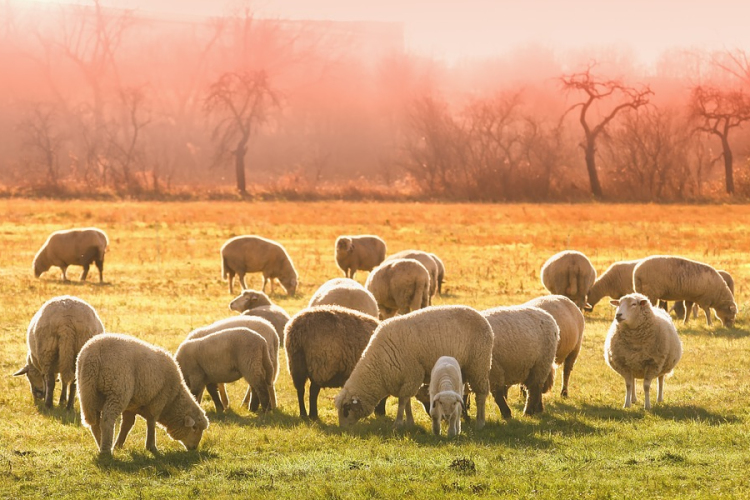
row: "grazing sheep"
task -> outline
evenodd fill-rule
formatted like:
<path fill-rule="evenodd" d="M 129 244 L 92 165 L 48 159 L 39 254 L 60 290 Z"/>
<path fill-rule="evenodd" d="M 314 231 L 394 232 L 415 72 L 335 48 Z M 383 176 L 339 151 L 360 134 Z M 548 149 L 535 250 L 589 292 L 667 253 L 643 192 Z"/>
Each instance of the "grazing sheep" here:
<path fill-rule="evenodd" d="M 384 263 L 396 260 L 409 259 L 415 260 L 421 263 L 429 273 L 430 280 L 429 293 L 429 300 L 428 305 L 431 305 L 431 299 L 435 294 L 437 290 L 439 270 L 439 267 L 435 259 L 431 254 L 418 250 L 403 250 L 392 255 L 385 259 Z"/>
<path fill-rule="evenodd" d="M 485 318 L 475 310 L 465 306 L 440 306 L 425 309 L 385 321 L 377 328 L 357 365 L 335 399 L 340 425 L 347 426 L 372 413 L 375 405 L 390 394 L 399 398 L 396 426 L 403 425 L 405 410 L 408 426 L 413 424 L 410 401 L 424 383 L 428 383 L 432 368 L 441 356 L 453 356 L 461 366 L 464 379 L 476 395 L 477 417 L 476 428 L 481 429 L 485 423 L 485 402 L 490 389 L 489 375 L 492 358 L 493 332 Z"/>
<path fill-rule="evenodd" d="M 274 370 L 265 339 L 253 330 L 239 327 L 226 329 L 201 338 L 183 341 L 175 352 L 175 357 L 189 389 L 200 403 L 204 388 L 208 390 L 218 412 L 223 412 L 225 408 L 218 393 L 217 384 L 234 382 L 242 377 L 252 388 L 253 394 L 258 396 L 263 413 L 275 407 Z"/>
<path fill-rule="evenodd" d="M 52 266 L 60 267 L 62 274 L 62 280 L 68 281 L 66 272 L 69 265 L 81 265 L 83 269 L 80 280 L 85 281 L 92 261 L 99 270 L 99 282 L 103 284 L 103 270 L 104 258 L 108 245 L 107 235 L 100 229 L 94 227 L 56 231 L 51 234 L 36 255 L 33 262 L 34 275 L 37 279 Z"/>
<path fill-rule="evenodd" d="M 480 312 L 488 321 L 494 333 L 494 342 L 492 352 L 492 367 L 490 373 L 490 388 L 504 419 L 511 418 L 511 411 L 507 403 L 508 388 L 512 385 L 521 384 L 525 387 L 527 394 L 524 415 L 532 415 L 543 411 L 542 394 L 548 392 L 554 384 L 555 371 L 554 362 L 559 336 L 559 328 L 552 316 L 541 308 L 526 306 L 511 306 L 490 309 Z"/>
<path fill-rule="evenodd" d="M 358 236 L 339 236 L 335 243 L 335 257 L 338 267 L 344 272 L 346 277 L 353 279 L 355 274 L 358 270 L 369 271 L 381 264 L 385 258 L 387 248 L 385 242 L 377 236 L 371 235 L 360 235 Z"/>
<path fill-rule="evenodd" d="M 310 379 L 310 390 L 309 401 L 310 407 L 309 418 L 318 419 L 317 400 L 320 389 L 324 387 L 341 387 L 349 377 L 379 323 L 372 317 L 354 310 L 332 305 L 324 305 L 302 310 L 290 320 L 286 328 L 286 353 L 289 372 L 297 392 L 300 417 L 307 418 L 308 414 L 305 408 L 304 398 L 306 381 Z M 384 413 L 384 399 L 381 413 Z"/>
<path fill-rule="evenodd" d="M 13 375 L 18 376 L 26 374 L 31 387 L 32 395 L 37 398 L 43 397 L 47 408 L 53 405 L 53 395 L 57 374 L 60 374 L 62 389 L 59 404 L 63 405 L 67 401 L 67 409 L 72 410 L 75 397 L 75 368 L 76 358 L 85 343 L 93 336 L 104 332 L 104 327 L 95 310 L 86 302 L 78 298 L 66 295 L 53 298 L 44 303 L 31 320 L 27 332 L 28 355 L 26 365 Z"/>
<path fill-rule="evenodd" d="M 443 262 L 437 255 L 433 253 L 429 253 L 429 256 L 431 256 L 435 262 L 437 266 L 437 275 L 436 279 L 437 283 L 437 294 L 442 296 L 442 285 L 444 281 L 445 267 Z"/>
<path fill-rule="evenodd" d="M 284 341 L 284 329 L 290 318 L 289 314 L 282 308 L 271 301 L 263 292 L 252 290 L 244 290 L 240 295 L 231 301 L 229 308 L 244 315 L 261 317 L 271 322 L 275 329 L 282 345 Z"/>
<path fill-rule="evenodd" d="M 204 337 L 213 333 L 233 328 L 247 328 L 257 333 L 266 340 L 269 355 L 274 371 L 274 383 L 278 375 L 278 364 L 279 338 L 273 325 L 266 319 L 259 317 L 243 315 L 243 316 L 229 318 L 217 321 L 207 326 L 196 329 L 189 333 L 185 340 L 190 340 Z M 251 398 L 252 392 L 251 387 L 249 387 L 242 402 L 243 406 L 249 406 L 250 410 L 255 411 L 258 409 L 259 402 L 258 398 Z M 220 383 L 217 388 L 223 405 L 226 408 L 230 405 L 224 384 Z"/>
<path fill-rule="evenodd" d="M 618 299 L 623 296 L 634 292 L 633 285 L 633 270 L 640 260 L 631 260 L 629 261 L 619 261 L 614 263 L 600 276 L 596 280 L 589 290 L 586 302 L 587 303 L 586 310 L 590 311 L 603 297 L 607 296 L 613 299 Z"/>
<path fill-rule="evenodd" d="M 625 408 L 636 402 L 635 387 L 635 378 L 643 379 L 645 409 L 650 409 L 650 386 L 652 379 L 658 378 L 658 393 L 657 402 L 663 402 L 664 377 L 671 373 L 681 357 L 682 345 L 673 322 L 667 313 L 661 309 L 653 307 L 645 295 L 635 293 L 624 296 L 619 300 L 610 301 L 617 309 L 615 319 L 609 329 L 604 346 L 604 356 L 607 364 L 624 378 L 626 386 Z"/>
<path fill-rule="evenodd" d="M 678 319 L 679 318 L 684 319 L 686 315 L 692 310 L 693 318 L 697 318 L 699 307 L 695 304 L 691 302 L 687 302 L 688 308 L 684 301 L 675 301 L 670 311 L 674 311 Z M 724 280 L 731 292 L 734 298 L 735 286 L 733 278 L 727 271 L 721 270 L 716 270 Z"/>
<path fill-rule="evenodd" d="M 78 356 L 77 367 L 78 392 L 81 409 L 81 418 L 85 426 L 90 428 L 102 455 L 111 455 L 115 421 L 122 414 L 122 421 L 115 447 L 121 448 L 138 414 L 147 421 L 146 449 L 157 455 L 155 429 L 156 423 L 161 424 L 172 438 L 179 441 L 189 450 L 195 450 L 209 424 L 204 412 L 190 393 L 174 358 L 167 351 L 130 336 L 115 334 L 102 334 L 94 337 L 85 344 Z"/>
<path fill-rule="evenodd" d="M 635 291 L 648 297 L 654 305 L 658 299 L 666 301 L 684 301 L 698 304 L 705 312 L 708 326 L 712 325 L 710 309 L 714 309 L 716 315 L 726 327 L 732 327 L 738 310 L 732 292 L 720 274 L 710 265 L 677 256 L 666 256 L 659 255 L 645 258 L 635 267 L 633 277 Z M 685 324 L 689 319 L 688 309 L 684 317 Z"/>
<path fill-rule="evenodd" d="M 247 288 L 244 278 L 246 273 L 263 272 L 263 284 L 262 291 L 265 292 L 267 282 L 271 281 L 271 294 L 274 290 L 274 278 L 278 279 L 289 296 L 294 296 L 298 282 L 298 275 L 286 250 L 277 242 L 257 236 L 237 236 L 227 241 L 221 248 L 222 264 L 222 276 L 229 281 L 229 292 L 233 294 L 233 280 L 236 273 L 243 290 Z"/>
<path fill-rule="evenodd" d="M 312 307 L 320 305 L 337 305 L 358 311 L 378 319 L 378 305 L 373 295 L 357 282 L 352 279 L 346 278 L 336 278 L 326 282 L 318 289 L 310 300 L 308 307 Z"/>
<path fill-rule="evenodd" d="M 590 261 L 583 253 L 576 251 L 564 251 L 551 256 L 541 268 L 541 281 L 545 288 L 552 294 L 564 295 L 569 298 L 581 309 L 587 308 L 586 299 L 588 293 L 596 279 L 596 271 Z"/>
<path fill-rule="evenodd" d="M 546 311 L 553 316 L 559 328 L 560 337 L 557 346 L 555 361 L 555 365 L 564 365 L 563 374 L 563 380 L 561 392 L 562 397 L 568 397 L 568 387 L 570 375 L 581 348 L 585 321 L 581 310 L 567 297 L 560 295 L 551 295 L 535 298 L 523 305 L 537 307 Z"/>
<path fill-rule="evenodd" d="M 429 389 L 430 405 L 430 415 L 432 419 L 432 427 L 434 435 L 440 435 L 442 420 L 448 420 L 448 437 L 459 435 L 461 431 L 461 415 L 464 407 L 463 398 L 463 384 L 460 366 L 454 357 L 443 356 L 438 359 L 431 372 Z"/>
<path fill-rule="evenodd" d="M 403 314 L 429 306 L 430 275 L 421 263 L 413 259 L 398 259 L 385 262 L 371 272 L 364 287 L 375 297 L 378 307 L 380 320 L 392 317 L 398 313 Z"/>

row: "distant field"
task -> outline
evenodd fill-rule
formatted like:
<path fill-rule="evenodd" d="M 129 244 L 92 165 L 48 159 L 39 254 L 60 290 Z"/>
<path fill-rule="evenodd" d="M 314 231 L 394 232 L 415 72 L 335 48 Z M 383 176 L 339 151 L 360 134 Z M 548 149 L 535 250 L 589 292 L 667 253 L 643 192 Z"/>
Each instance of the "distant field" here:
<path fill-rule="evenodd" d="M 697 498 L 750 496 L 750 386 L 747 382 L 750 336 L 748 289 L 750 278 L 750 206 L 561 205 L 486 205 L 454 204 L 227 202 L 165 203 L 1 200 L 0 205 L 0 368 L 0 481 L 0 498 L 225 498 L 248 497 L 360 498 L 495 497 L 572 498 Z M 504 422 L 490 397 L 487 428 L 478 432 L 469 424 L 458 439 L 432 436 L 427 415 L 415 405 L 416 428 L 394 432 L 395 403 L 389 402 L 387 418 L 370 417 L 344 433 L 338 428 L 333 403 L 335 388 L 320 392 L 321 423 L 301 422 L 283 351 L 277 391 L 280 409 L 263 418 L 238 407 L 245 383 L 230 386 L 231 410 L 218 416 L 208 397 L 202 403 L 212 423 L 197 452 L 186 452 L 159 428 L 156 441 L 164 455 L 156 458 L 144 450 L 145 424 L 139 418 L 123 450 L 116 450 L 112 461 L 99 463 L 92 435 L 80 425 L 80 417 L 56 408 L 49 412 L 33 404 L 26 380 L 9 376 L 25 362 L 25 331 L 31 317 L 45 300 L 61 294 L 77 295 L 96 307 L 108 331 L 132 334 L 173 351 L 191 329 L 233 314 L 227 307 L 231 297 L 220 275 L 219 248 L 226 239 L 239 234 L 260 234 L 285 244 L 301 276 L 297 298 L 272 297 L 292 315 L 302 309 L 321 282 L 341 275 L 332 256 L 336 235 L 374 233 L 388 241 L 389 253 L 412 247 L 436 252 L 447 265 L 445 291 L 435 304 L 465 304 L 479 309 L 522 302 L 544 293 L 538 271 L 550 254 L 574 248 L 588 254 L 600 274 L 611 262 L 660 253 L 682 254 L 727 270 L 735 277 L 739 313 L 736 328 L 707 327 L 703 318 L 679 328 L 685 353 L 672 378 L 667 380 L 664 403 L 647 412 L 640 407 L 623 410 L 624 384 L 604 363 L 601 347 L 614 311 L 604 300 L 588 315 L 583 348 L 571 378 L 570 398 L 559 397 L 560 379 L 545 399 L 546 409 L 542 417 L 524 418 L 518 389 L 511 390 L 514 419 Z M 35 280 L 30 267 L 35 253 L 52 230 L 91 224 L 106 230 L 111 241 L 105 264 L 105 286 L 98 286 L 95 269 L 86 284 L 77 283 L 81 268 L 69 268 L 70 284 L 60 283 L 57 267 Z M 247 284 L 257 288 L 263 280 L 254 274 Z"/>

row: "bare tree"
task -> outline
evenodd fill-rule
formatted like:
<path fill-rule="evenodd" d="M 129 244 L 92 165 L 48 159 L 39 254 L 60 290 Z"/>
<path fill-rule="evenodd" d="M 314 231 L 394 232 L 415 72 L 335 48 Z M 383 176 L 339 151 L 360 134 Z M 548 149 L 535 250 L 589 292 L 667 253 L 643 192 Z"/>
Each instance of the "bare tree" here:
<path fill-rule="evenodd" d="M 224 72 L 210 87 L 205 102 L 205 109 L 208 114 L 218 115 L 219 121 L 213 128 L 212 138 L 217 142 L 216 159 L 217 164 L 230 156 L 234 159 L 237 190 L 241 195 L 246 195 L 245 160 L 249 141 L 253 133 L 268 120 L 270 111 L 281 106 L 278 94 L 271 85 L 267 75 L 264 71 Z"/>
<path fill-rule="evenodd" d="M 585 153 L 585 160 L 591 188 L 594 197 L 601 199 L 603 194 L 596 166 L 596 146 L 597 140 L 612 120 L 622 111 L 629 109 L 636 109 L 649 103 L 649 96 L 653 94 L 648 85 L 637 88 L 625 85 L 621 80 L 608 80 L 592 75 L 593 66 L 589 66 L 585 71 L 571 74 L 561 77 L 563 88 L 566 92 L 584 93 L 584 100 L 576 103 L 566 110 L 565 114 L 580 107 L 579 121 L 584 131 L 584 141 L 580 144 Z M 590 123 L 591 117 L 598 110 L 601 119 L 596 123 Z M 605 102 L 610 103 L 615 102 L 605 109 Z"/>
<path fill-rule="evenodd" d="M 60 167 L 59 156 L 66 137 L 63 132 L 59 130 L 59 111 L 55 105 L 40 103 L 34 103 L 28 116 L 20 122 L 19 128 L 24 137 L 24 146 L 30 150 L 34 156 L 32 160 L 33 164 L 41 167 L 44 172 L 45 182 L 49 187 L 57 187 L 60 179 Z"/>
<path fill-rule="evenodd" d="M 142 88 L 126 88 L 119 91 L 120 111 L 120 119 L 107 123 L 106 132 L 108 139 L 108 152 L 107 157 L 112 166 L 116 178 L 114 182 L 115 186 L 124 186 L 126 190 L 130 191 L 139 187 L 135 177 L 133 169 L 141 159 L 141 153 L 139 145 L 143 129 L 151 122 L 151 117 L 141 115 L 148 115 L 148 111 L 144 109 L 145 95 Z"/>

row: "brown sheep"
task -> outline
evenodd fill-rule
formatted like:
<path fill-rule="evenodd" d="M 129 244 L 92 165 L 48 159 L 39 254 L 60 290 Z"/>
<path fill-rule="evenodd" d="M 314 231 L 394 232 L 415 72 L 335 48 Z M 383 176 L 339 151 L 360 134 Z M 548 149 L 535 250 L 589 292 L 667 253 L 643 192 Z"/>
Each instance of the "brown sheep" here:
<path fill-rule="evenodd" d="M 225 242 L 221 249 L 223 278 L 228 280 L 230 293 L 234 295 L 233 286 L 234 275 L 237 275 L 243 290 L 247 288 L 244 277 L 246 273 L 263 272 L 263 287 L 261 291 L 265 292 L 267 282 L 271 281 L 271 294 L 274 289 L 274 279 L 278 279 L 289 296 L 294 296 L 298 282 L 298 275 L 286 250 L 277 242 L 257 236 L 238 236 Z"/>
<path fill-rule="evenodd" d="M 56 231 L 51 234 L 36 255 L 33 262 L 34 276 L 38 278 L 53 266 L 59 267 L 62 271 L 62 280 L 68 281 L 66 272 L 69 265 L 81 265 L 83 269 L 80 280 L 85 281 L 92 261 L 99 270 L 99 282 L 103 284 L 103 268 L 104 258 L 108 245 L 107 235 L 99 228 L 84 228 Z"/>

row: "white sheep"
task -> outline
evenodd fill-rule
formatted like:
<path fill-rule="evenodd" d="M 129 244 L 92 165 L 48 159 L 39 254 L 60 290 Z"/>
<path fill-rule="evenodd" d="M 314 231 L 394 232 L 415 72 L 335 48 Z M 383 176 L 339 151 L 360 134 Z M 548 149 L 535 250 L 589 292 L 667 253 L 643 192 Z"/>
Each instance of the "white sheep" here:
<path fill-rule="evenodd" d="M 560 336 L 555 357 L 555 365 L 563 365 L 563 380 L 561 392 L 561 397 L 567 397 L 570 376 L 581 348 L 585 323 L 584 317 L 580 309 L 567 297 L 560 295 L 548 295 L 527 301 L 524 305 L 541 308 L 552 315 L 559 328 Z"/>
<path fill-rule="evenodd" d="M 189 450 L 195 450 L 209 424 L 204 412 L 190 393 L 174 358 L 167 351 L 130 336 L 114 334 L 103 334 L 92 337 L 82 348 L 77 360 L 77 379 L 82 422 L 90 429 L 102 456 L 110 455 L 112 451 L 115 421 L 122 414 L 122 421 L 115 447 L 121 448 L 134 423 L 136 415 L 141 415 L 147 422 L 146 449 L 157 455 L 155 429 L 156 423 L 161 424 L 172 438 L 179 441 Z"/>
<path fill-rule="evenodd" d="M 487 319 L 494 333 L 494 339 L 492 353 L 492 367 L 490 373 L 490 389 L 504 419 L 511 418 L 511 411 L 507 403 L 508 387 L 517 384 L 523 384 L 527 393 L 524 415 L 538 414 L 544 410 L 542 395 L 550 390 L 554 383 L 555 372 L 554 361 L 559 339 L 559 328 L 553 317 L 545 311 L 536 307 L 524 306 L 498 307 L 482 311 L 482 315 Z"/>
<path fill-rule="evenodd" d="M 413 259 L 388 260 L 373 270 L 368 277 L 365 287 L 376 299 L 378 306 L 380 319 L 387 319 L 398 313 L 403 314 L 429 306 L 430 275 L 421 263 Z"/>
<path fill-rule="evenodd" d="M 411 249 L 398 252 L 387 257 L 384 262 L 385 263 L 396 260 L 409 259 L 415 260 L 421 263 L 428 272 L 430 278 L 429 295 L 429 300 L 428 305 L 431 305 L 431 300 L 437 291 L 439 272 L 439 266 L 432 254 L 418 250 Z"/>
<path fill-rule="evenodd" d="M 333 305 L 323 305 L 302 310 L 291 319 L 286 328 L 286 353 L 289 372 L 297 392 L 300 415 L 303 419 L 308 417 L 304 402 L 305 388 L 308 379 L 310 380 L 309 411 L 309 419 L 318 419 L 317 400 L 320 389 L 324 387 L 341 387 L 349 377 L 379 323 L 375 318 L 354 310 Z M 375 412 L 381 414 L 385 414 L 385 398 Z"/>
<path fill-rule="evenodd" d="M 62 274 L 62 280 L 68 281 L 66 273 L 69 265 L 81 265 L 83 269 L 80 280 L 85 281 L 92 261 L 96 265 L 99 271 L 99 282 L 103 284 L 103 270 L 104 258 L 108 245 L 107 235 L 100 229 L 91 227 L 57 231 L 51 234 L 35 256 L 33 263 L 34 274 L 37 279 L 52 266 L 60 267 Z"/>
<path fill-rule="evenodd" d="M 693 318 L 697 318 L 699 309 L 698 305 L 691 302 L 679 301 L 675 301 L 670 311 L 674 311 L 677 317 L 686 321 L 686 315 L 690 314 L 691 309 L 692 310 Z M 724 280 L 731 292 L 733 297 L 735 292 L 735 285 L 733 277 L 727 271 L 721 270 L 717 270 L 718 273 Z"/>
<path fill-rule="evenodd" d="M 540 273 L 543 286 L 552 294 L 564 295 L 569 298 L 581 309 L 587 308 L 586 297 L 597 276 L 596 271 L 588 258 L 583 253 L 576 251 L 563 251 L 552 256 L 543 265 Z"/>
<path fill-rule="evenodd" d="M 490 389 L 489 375 L 492 358 L 493 332 L 486 319 L 476 311 L 466 306 L 438 306 L 424 309 L 384 321 L 376 330 L 352 373 L 335 399 L 340 425 L 347 426 L 369 415 L 380 401 L 389 395 L 398 396 L 398 412 L 395 426 L 403 425 L 406 410 L 406 424 L 413 425 L 410 401 L 424 383 L 428 383 L 432 368 L 441 356 L 453 356 L 461 367 L 464 379 L 476 395 L 477 416 L 476 427 L 481 430 L 485 423 L 485 402 Z"/>
<path fill-rule="evenodd" d="M 223 278 L 228 280 L 230 293 L 233 294 L 233 282 L 235 274 L 237 275 L 243 290 L 247 288 L 244 278 L 246 273 L 262 272 L 263 278 L 263 284 L 262 291 L 265 292 L 267 282 L 271 281 L 271 294 L 274 289 L 274 279 L 278 279 L 289 296 L 294 296 L 298 282 L 298 275 L 287 252 L 282 245 L 274 241 L 257 236 L 247 235 L 234 237 L 225 242 L 221 249 Z"/>
<path fill-rule="evenodd" d="M 380 237 L 372 235 L 359 235 L 357 236 L 339 236 L 335 243 L 335 259 L 339 268 L 344 272 L 346 277 L 353 279 L 355 274 L 358 270 L 369 271 L 381 264 L 385 258 L 387 249 L 386 244 Z"/>
<path fill-rule="evenodd" d="M 626 387 L 625 408 L 636 402 L 635 387 L 635 378 L 643 379 L 645 409 L 651 409 L 650 394 L 650 385 L 653 378 L 658 378 L 658 393 L 657 402 L 663 402 L 664 377 L 671 374 L 682 355 L 682 345 L 676 329 L 667 312 L 652 306 L 645 295 L 634 292 L 610 303 L 617 308 L 615 319 L 609 329 L 604 346 L 604 357 L 607 364 L 624 378 Z"/>
<path fill-rule="evenodd" d="M 444 281 L 445 271 L 445 266 L 443 262 L 437 255 L 433 253 L 429 253 L 428 255 L 433 258 L 437 266 L 437 274 L 436 278 L 437 286 L 437 294 L 442 296 L 442 285 Z"/>
<path fill-rule="evenodd" d="M 715 309 L 715 314 L 726 327 L 732 327 L 738 310 L 732 293 L 722 276 L 710 265 L 677 256 L 656 255 L 644 259 L 634 268 L 633 279 L 635 291 L 648 297 L 654 305 L 658 299 L 666 301 L 684 301 L 698 304 L 705 312 L 708 326 L 711 325 L 711 308 Z M 688 321 L 690 315 L 685 313 L 684 322 Z"/>
<path fill-rule="evenodd" d="M 633 270 L 640 260 L 632 260 L 628 261 L 619 261 L 614 263 L 601 275 L 596 280 L 589 290 L 586 301 L 587 305 L 586 310 L 592 310 L 595 305 L 604 297 L 609 297 L 613 299 L 618 299 L 623 296 L 634 292 L 633 285 Z"/>
<path fill-rule="evenodd" d="M 67 295 L 53 298 L 44 303 L 33 317 L 27 330 L 27 340 L 28 352 L 26 365 L 13 375 L 18 376 L 26 374 L 34 397 L 43 397 L 47 408 L 52 407 L 55 382 L 59 372 L 62 385 L 62 390 L 59 404 L 63 405 L 67 401 L 67 410 L 73 409 L 75 394 L 75 359 L 85 343 L 93 336 L 104 332 L 103 324 L 93 307 L 81 299 Z"/>
<path fill-rule="evenodd" d="M 229 305 L 230 309 L 245 315 L 261 317 L 271 322 L 275 328 L 281 344 L 283 345 L 284 341 L 284 329 L 287 323 L 290 319 L 290 315 L 281 307 L 273 303 L 269 297 L 263 292 L 249 289 L 241 292 L 241 294 L 231 301 Z"/>
<path fill-rule="evenodd" d="M 262 412 L 275 408 L 276 401 L 274 385 L 274 369 L 269 355 L 266 341 L 261 335 L 247 328 L 230 328 L 196 339 L 182 341 L 174 355 L 189 389 L 199 402 L 205 388 L 209 392 L 218 412 L 224 412 L 224 406 L 218 393 L 217 384 L 234 382 L 242 377 L 252 388 L 253 394 L 259 398 Z"/>
<path fill-rule="evenodd" d="M 448 356 L 443 356 L 438 359 L 431 372 L 429 388 L 430 402 L 430 415 L 432 419 L 432 427 L 434 435 L 440 435 L 442 420 L 448 420 L 448 437 L 459 435 L 461 431 L 461 416 L 464 408 L 463 397 L 463 383 L 460 365 L 455 358 Z"/>
<path fill-rule="evenodd" d="M 374 296 L 360 284 L 352 279 L 348 278 L 335 278 L 324 283 L 315 293 L 309 301 L 308 307 L 312 307 L 322 305 L 337 305 L 358 311 L 378 319 L 378 305 Z"/>

